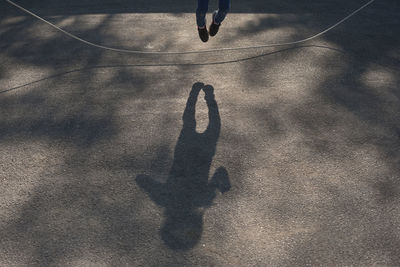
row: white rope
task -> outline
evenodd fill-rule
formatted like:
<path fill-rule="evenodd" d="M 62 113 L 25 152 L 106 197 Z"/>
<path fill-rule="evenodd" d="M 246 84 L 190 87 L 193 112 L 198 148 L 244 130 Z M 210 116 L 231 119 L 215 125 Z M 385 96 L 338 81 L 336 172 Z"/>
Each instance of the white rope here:
<path fill-rule="evenodd" d="M 104 46 L 87 41 L 75 35 L 68 32 L 46 20 L 26 9 L 18 5 L 10 0 L 5 0 L 5 1 L 21 10 L 26 13 L 34 17 L 56 29 L 60 31 L 66 35 L 70 37 L 86 44 L 94 47 L 112 51 L 117 52 L 137 54 L 150 54 L 167 55 L 190 54 L 195 54 L 225 51 L 242 50 L 284 46 L 293 45 L 307 42 L 320 36 L 324 34 L 333 29 L 353 16 L 372 3 L 376 0 L 371 0 L 366 3 L 339 21 L 323 31 L 310 37 L 303 39 L 291 42 L 273 43 L 255 46 L 237 47 L 218 48 L 206 50 L 188 51 L 150 51 L 136 50 L 122 49 Z"/>

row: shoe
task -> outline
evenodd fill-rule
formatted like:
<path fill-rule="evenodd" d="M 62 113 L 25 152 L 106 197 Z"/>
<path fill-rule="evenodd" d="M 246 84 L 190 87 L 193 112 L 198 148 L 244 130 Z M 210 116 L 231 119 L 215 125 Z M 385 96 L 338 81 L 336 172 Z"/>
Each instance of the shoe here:
<path fill-rule="evenodd" d="M 216 10 L 213 14 L 212 18 L 212 22 L 210 26 L 209 33 L 210 36 L 215 36 L 217 33 L 221 24 L 218 24 L 214 22 L 214 19 L 217 13 L 217 12 Z"/>
<path fill-rule="evenodd" d="M 209 34 L 206 27 L 202 28 L 200 28 L 198 27 L 199 36 L 200 38 L 203 42 L 207 42 L 209 39 Z"/>

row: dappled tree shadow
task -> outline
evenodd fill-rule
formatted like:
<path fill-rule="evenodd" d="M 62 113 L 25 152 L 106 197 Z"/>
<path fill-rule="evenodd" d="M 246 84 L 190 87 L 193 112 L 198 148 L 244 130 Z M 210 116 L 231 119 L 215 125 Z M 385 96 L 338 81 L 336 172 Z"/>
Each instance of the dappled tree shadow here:
<path fill-rule="evenodd" d="M 22 215 L 2 228 L 2 240 L 12 240 L 16 251 L 29 251 L 29 242 L 36 248 L 31 257 L 42 265 L 71 257 L 70 247 L 78 248 L 87 239 L 95 237 L 97 248 L 107 248 L 116 253 L 134 251 L 149 240 L 136 232 L 152 221 L 142 219 L 136 212 L 145 201 L 134 197 L 129 192 L 121 196 L 111 188 L 120 182 L 117 178 L 101 186 L 94 186 L 89 179 L 96 181 L 97 174 L 87 175 L 99 165 L 109 178 L 117 171 L 132 173 L 144 172 L 146 163 L 140 161 L 142 152 L 103 150 L 104 144 L 125 146 L 127 141 L 113 142 L 123 128 L 118 121 L 123 116 L 138 116 L 128 113 L 119 112 L 120 105 L 136 105 L 135 99 L 159 80 L 168 80 L 171 74 L 157 76 L 154 69 L 126 70 L 129 64 L 141 62 L 141 57 L 127 57 L 89 48 L 58 33 L 2 1 L 0 5 L 0 56 L 5 59 L 0 67 L 1 90 L 15 87 L 10 81 L 21 79 L 21 84 L 42 78 L 32 76 L 24 80 L 14 72 L 36 69 L 46 70 L 45 76 L 75 69 L 86 71 L 81 75 L 75 75 L 70 79 L 55 75 L 52 83 L 45 79 L 20 91 L 8 92 L 0 95 L 0 138 L 2 150 L 7 144 L 23 146 L 48 139 L 54 150 L 68 149 L 52 170 L 44 170 L 40 177 L 53 176 L 69 183 L 52 191 L 56 179 L 46 178 L 33 192 L 34 196 L 16 210 Z M 303 217 L 305 222 L 314 218 L 321 227 L 316 230 L 309 228 L 311 239 L 295 236 L 293 246 L 287 253 L 298 262 L 281 260 L 282 265 L 311 264 L 322 255 L 332 261 L 336 255 L 344 255 L 341 249 L 355 240 L 338 240 L 334 248 L 329 241 L 336 236 L 343 237 L 361 225 L 356 241 L 364 245 L 363 251 L 347 250 L 352 255 L 342 259 L 345 266 L 361 255 L 371 256 L 371 249 L 398 263 L 398 232 L 390 221 L 394 212 L 386 209 L 399 200 L 399 98 L 399 5 L 397 0 L 377 1 L 357 16 L 315 41 L 339 49 L 346 53 L 317 55 L 307 52 L 318 50 L 310 46 L 304 54 L 317 57 L 307 60 L 330 75 L 311 77 L 318 82 L 304 83 L 311 96 L 305 101 L 282 102 L 284 93 L 271 97 L 269 103 L 251 103 L 257 111 L 250 133 L 239 136 L 235 130 L 225 133 L 242 144 L 238 153 L 250 158 L 260 152 L 255 148 L 267 140 L 279 140 L 289 138 L 286 134 L 291 130 L 302 135 L 299 142 L 312 152 L 340 168 L 332 158 L 347 160 L 360 155 L 345 149 L 373 147 L 380 157 L 377 164 L 387 165 L 389 177 L 362 177 L 372 180 L 370 188 L 378 197 L 377 206 L 373 206 L 374 198 L 366 200 L 354 195 L 355 189 L 345 190 L 322 175 L 312 181 L 311 187 L 331 200 L 333 206 L 311 203 L 306 195 L 297 196 L 287 193 L 287 189 L 309 187 L 293 178 L 289 185 L 283 180 L 298 158 L 289 156 L 281 162 L 265 163 L 269 169 L 278 164 L 284 165 L 276 183 L 278 201 L 260 208 L 257 215 L 275 219 L 280 226 Z M 137 182 L 158 205 L 165 208 L 165 220 L 160 231 L 164 243 L 171 249 L 189 250 L 198 243 L 202 235 L 204 210 L 212 203 L 217 188 L 222 191 L 229 189 L 226 170 L 220 167 L 209 181 L 208 172 L 216 144 L 195 142 L 202 134 L 187 132 L 184 127 L 176 145 L 174 159 L 167 181 L 158 181 L 157 177 L 137 176 Z M 173 12 L 177 17 L 183 12 L 194 12 L 196 1 L 110 1 L 33 1 L 21 0 L 17 2 L 58 24 L 72 19 L 67 28 L 85 39 L 102 44 L 119 44 L 121 35 L 108 26 L 119 13 Z M 295 34 L 284 37 L 289 40 L 307 37 L 324 29 L 365 2 L 340 0 L 312 2 L 306 0 L 272 1 L 251 0 L 234 3 L 232 13 L 266 13 L 232 30 L 233 39 L 248 39 L 271 30 L 287 29 Z M 241 62 L 233 69 L 220 68 L 221 76 L 234 70 L 241 88 L 254 100 L 261 91 L 271 92 L 283 84 L 299 84 L 300 75 L 311 72 L 295 62 L 290 68 L 300 67 L 289 74 L 280 71 L 280 67 L 299 58 L 300 48 L 267 57 L 253 57 L 251 61 Z M 125 46 L 143 48 L 143 44 L 159 38 L 160 30 L 144 29 L 150 34 Z M 174 75 L 177 80 L 190 79 L 184 76 L 200 70 L 178 65 Z M 86 25 L 84 19 L 73 16 L 104 13 L 96 24 Z M 373 216 L 360 206 L 383 210 L 376 217 L 376 224 L 369 221 Z M 215 100 L 211 96 L 208 100 L 210 112 L 217 118 Z M 272 89 L 269 81 L 277 75 L 283 79 Z M 108 71 L 89 67 L 99 65 L 116 67 Z M 171 97 L 176 92 L 165 90 L 158 95 Z M 187 105 L 190 114 L 195 96 L 190 96 Z M 236 158 L 237 173 L 246 171 Z M 52 208 L 61 212 L 58 217 L 47 213 Z M 12 161 L 19 158 L 16 151 L 10 149 Z M 246 184 L 246 177 L 241 176 L 234 182 Z M 89 220 L 99 227 L 84 227 Z M 58 218 L 57 228 L 47 227 Z M 172 39 L 163 48 L 175 47 Z M 137 127 L 136 134 L 146 131 L 145 127 Z M 5 252 L 10 243 L 3 242 L 1 247 Z M 253 136 L 263 136 L 261 142 L 254 141 Z M 229 165 L 230 179 L 236 174 Z M 186 160 L 193 170 L 183 168 Z M 194 149 L 192 155 L 185 152 L 187 148 Z M 66 169 L 70 176 L 59 175 Z M 69 87 L 63 87 L 62 83 L 74 83 Z M 98 79 L 101 71 L 107 74 Z M 15 174 L 6 168 L 7 175 Z M 64 230 L 65 221 L 71 224 Z M 33 168 L 21 164 L 19 168 Z M 386 221 L 386 229 L 379 228 Z M 327 59 L 323 64 L 317 59 Z M 109 204 L 114 197 L 119 200 Z M 348 174 L 344 166 L 343 176 Z M 155 96 L 148 93 L 149 100 Z M 251 53 L 266 53 L 258 50 Z M 362 225 L 358 218 L 364 218 Z"/>
<path fill-rule="evenodd" d="M 73 0 L 68 2 L 60 0 L 46 0 L 38 2 L 34 2 L 27 0 L 14 0 L 20 5 L 47 16 L 52 15 L 69 15 L 92 14 L 105 13 L 109 14 L 122 13 L 175 13 L 194 12 L 196 5 L 196 1 L 176 0 L 135 0 L 137 1 L 123 0 L 116 1 L 110 0 L 105 0 L 85 1 Z M 346 7 L 355 8 L 363 1 L 350 1 L 334 0 L 327 2 L 316 3 L 310 4 L 309 0 L 289 0 L 285 1 L 271 0 L 267 2 L 256 0 L 250 0 L 246 1 L 234 1 L 232 7 L 232 12 L 239 13 L 273 13 L 277 14 L 286 13 L 305 13 L 327 11 L 332 11 L 334 8 L 338 10 Z M 210 4 L 217 6 L 217 1 L 210 1 Z"/>

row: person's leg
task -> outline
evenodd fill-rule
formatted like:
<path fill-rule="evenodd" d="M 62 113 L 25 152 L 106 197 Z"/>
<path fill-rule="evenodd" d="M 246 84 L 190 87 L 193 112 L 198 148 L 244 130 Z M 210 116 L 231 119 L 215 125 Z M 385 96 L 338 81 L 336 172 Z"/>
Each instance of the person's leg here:
<path fill-rule="evenodd" d="M 219 8 L 213 17 L 214 21 L 213 22 L 217 24 L 220 24 L 225 18 L 229 10 L 230 6 L 230 0 L 219 0 Z"/>
<path fill-rule="evenodd" d="M 208 8 L 209 0 L 198 0 L 198 6 L 196 12 L 197 27 L 202 28 L 206 26 L 206 19 L 205 19 Z"/>
<path fill-rule="evenodd" d="M 209 35 L 211 36 L 215 36 L 217 33 L 219 29 L 221 23 L 225 18 L 229 10 L 230 6 L 230 0 L 219 0 L 219 9 L 215 11 L 214 10 L 213 17 L 212 15 L 213 20 L 210 26 Z"/>
<path fill-rule="evenodd" d="M 198 0 L 198 7 L 196 11 L 196 18 L 198 29 L 199 36 L 200 38 L 203 42 L 207 42 L 209 38 L 209 34 L 206 25 L 206 14 L 208 10 L 208 6 L 209 0 Z"/>

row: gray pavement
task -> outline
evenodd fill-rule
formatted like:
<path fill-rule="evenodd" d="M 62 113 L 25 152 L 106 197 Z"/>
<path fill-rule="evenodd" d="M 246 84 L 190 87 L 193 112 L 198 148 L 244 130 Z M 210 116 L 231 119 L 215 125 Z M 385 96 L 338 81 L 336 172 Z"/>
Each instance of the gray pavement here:
<path fill-rule="evenodd" d="M 302 46 L 180 56 L 129 55 L 92 48 L 69 38 L 2 1 L 0 9 L 0 266 L 400 266 L 400 64 L 400 6 L 397 0 L 378 0 L 357 16 L 325 35 Z M 18 3 L 82 38 L 105 45 L 123 48 L 177 51 L 232 46 L 242 46 L 301 39 L 317 33 L 362 5 L 363 1 L 250 0 L 233 2 L 232 10 L 217 36 L 204 45 L 197 37 L 194 17 L 195 1 L 59 0 L 34 1 L 20 0 Z"/>

